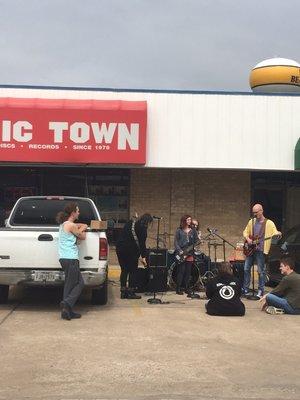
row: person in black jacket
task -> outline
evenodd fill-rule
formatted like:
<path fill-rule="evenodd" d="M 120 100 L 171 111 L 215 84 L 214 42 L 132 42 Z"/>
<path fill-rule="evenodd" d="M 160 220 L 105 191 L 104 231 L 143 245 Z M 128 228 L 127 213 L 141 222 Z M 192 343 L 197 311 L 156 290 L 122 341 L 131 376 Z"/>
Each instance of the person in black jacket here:
<path fill-rule="evenodd" d="M 120 280 L 121 288 L 121 299 L 139 299 L 142 297 L 135 294 L 134 291 L 133 282 L 135 282 L 135 275 L 137 271 L 139 257 L 141 256 L 143 264 L 146 265 L 146 243 L 148 226 L 153 220 L 152 216 L 149 213 L 144 214 L 138 219 L 136 221 L 132 220 L 126 223 L 121 233 L 116 245 L 116 251 L 121 270 Z"/>
<path fill-rule="evenodd" d="M 243 316 L 245 313 L 245 307 L 240 299 L 241 295 L 241 285 L 238 279 L 234 277 L 231 265 L 227 262 L 222 262 L 218 268 L 218 273 L 217 277 L 209 281 L 206 286 L 206 295 L 209 300 L 206 304 L 206 310 L 208 315 L 233 316 Z"/>

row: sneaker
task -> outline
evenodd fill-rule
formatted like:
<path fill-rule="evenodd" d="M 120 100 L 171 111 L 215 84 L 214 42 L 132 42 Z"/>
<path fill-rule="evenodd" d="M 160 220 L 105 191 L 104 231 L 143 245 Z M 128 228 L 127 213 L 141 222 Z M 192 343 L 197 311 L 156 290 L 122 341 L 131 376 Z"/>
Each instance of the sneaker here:
<path fill-rule="evenodd" d="M 127 299 L 141 299 L 141 296 L 139 295 L 137 295 L 133 292 L 128 292 Z"/>
<path fill-rule="evenodd" d="M 72 318 L 70 312 L 70 308 L 67 303 L 66 303 L 63 301 L 60 302 L 61 312 L 61 318 L 65 320 L 71 320 Z"/>
<path fill-rule="evenodd" d="M 262 290 L 258 290 L 257 297 L 261 299 L 262 298 L 264 294 Z"/>
<path fill-rule="evenodd" d="M 120 297 L 122 299 L 127 299 L 128 297 L 128 292 L 125 288 L 124 290 L 122 289 L 121 288 Z"/>
<path fill-rule="evenodd" d="M 70 313 L 71 319 L 77 319 L 81 318 L 81 314 L 79 313 L 77 313 L 71 310 Z"/>
<path fill-rule="evenodd" d="M 65 320 L 71 320 L 72 318 L 70 312 L 65 309 L 64 308 L 61 312 L 61 318 Z"/>
<path fill-rule="evenodd" d="M 268 306 L 265 311 L 266 311 L 266 313 L 273 315 L 279 314 L 283 314 L 285 313 L 283 309 L 274 307 L 275 306 Z"/>

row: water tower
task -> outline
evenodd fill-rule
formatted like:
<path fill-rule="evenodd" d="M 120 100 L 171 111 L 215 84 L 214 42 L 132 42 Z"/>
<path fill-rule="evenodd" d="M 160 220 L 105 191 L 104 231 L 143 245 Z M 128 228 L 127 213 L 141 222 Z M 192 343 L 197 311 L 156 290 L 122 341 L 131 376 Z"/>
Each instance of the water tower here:
<path fill-rule="evenodd" d="M 263 61 L 257 64 L 252 70 L 250 74 L 250 86 L 253 92 L 262 93 L 300 93 L 300 65 L 296 61 L 284 58 L 271 58 Z"/>

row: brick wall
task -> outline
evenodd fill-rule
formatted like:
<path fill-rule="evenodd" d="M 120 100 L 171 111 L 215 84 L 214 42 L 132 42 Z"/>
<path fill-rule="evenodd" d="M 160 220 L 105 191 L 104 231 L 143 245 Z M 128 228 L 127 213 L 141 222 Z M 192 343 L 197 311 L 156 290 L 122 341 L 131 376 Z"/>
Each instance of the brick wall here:
<path fill-rule="evenodd" d="M 140 215 L 146 212 L 163 217 L 160 229 L 161 239 L 165 238 L 168 249 L 173 248 L 174 233 L 179 223 L 180 217 L 184 214 L 190 214 L 198 219 L 200 223 L 200 228 L 204 236 L 208 233 L 206 227 L 218 228 L 218 233 L 234 245 L 242 238 L 242 231 L 249 217 L 250 201 L 251 197 L 250 192 L 251 188 L 250 173 L 245 171 L 211 171 L 179 169 L 131 169 L 130 212 L 132 216 L 136 212 Z M 157 225 L 156 220 L 148 232 L 148 245 L 155 248 L 155 241 Z M 227 244 L 225 253 L 228 259 L 232 249 Z M 222 247 L 220 246 L 217 253 L 219 260 L 223 257 Z M 202 246 L 202 250 L 208 255 L 208 248 L 207 243 Z"/>

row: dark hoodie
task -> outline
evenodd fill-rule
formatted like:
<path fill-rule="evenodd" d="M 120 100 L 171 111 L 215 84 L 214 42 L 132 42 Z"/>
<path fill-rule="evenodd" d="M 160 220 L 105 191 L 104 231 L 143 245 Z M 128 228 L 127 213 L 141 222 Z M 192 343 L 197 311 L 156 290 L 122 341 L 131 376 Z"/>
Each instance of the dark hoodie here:
<path fill-rule="evenodd" d="M 245 308 L 244 304 L 240 301 L 241 291 L 241 286 L 237 278 L 230 274 L 219 276 L 209 281 L 208 282 L 206 288 L 206 294 L 209 300 L 206 305 L 207 313 L 210 315 L 233 316 L 243 316 L 245 313 Z"/>

